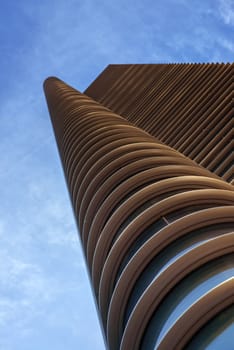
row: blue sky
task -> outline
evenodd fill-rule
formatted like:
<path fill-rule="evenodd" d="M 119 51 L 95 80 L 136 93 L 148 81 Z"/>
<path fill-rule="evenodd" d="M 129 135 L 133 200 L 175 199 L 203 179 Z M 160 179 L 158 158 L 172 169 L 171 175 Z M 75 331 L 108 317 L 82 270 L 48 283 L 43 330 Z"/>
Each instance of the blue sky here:
<path fill-rule="evenodd" d="M 234 53 L 234 0 L 101 0 L 39 0 L 9 0 L 1 3 L 0 20 L 1 79 L 0 94 L 0 279 L 0 350 L 82 349 L 103 350 L 104 346 L 99 327 L 79 240 L 77 234 L 52 130 L 42 88 L 43 79 L 51 75 L 58 76 L 82 92 L 109 63 L 205 62 L 232 62 Z"/>

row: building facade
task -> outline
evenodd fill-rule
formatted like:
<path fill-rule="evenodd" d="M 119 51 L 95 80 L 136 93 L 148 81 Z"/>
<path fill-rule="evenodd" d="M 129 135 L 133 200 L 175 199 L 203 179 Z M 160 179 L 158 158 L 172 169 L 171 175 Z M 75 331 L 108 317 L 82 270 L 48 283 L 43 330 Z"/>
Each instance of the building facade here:
<path fill-rule="evenodd" d="M 233 318 L 234 258 L 233 252 L 234 226 L 234 211 L 232 135 L 231 126 L 233 114 L 231 76 L 233 66 L 228 64 L 200 65 L 175 64 L 171 65 L 109 65 L 85 92 L 81 93 L 56 78 L 48 78 L 44 84 L 46 98 L 69 191 L 90 275 L 107 347 L 111 350 L 190 349 L 204 349 L 220 342 L 228 348 L 230 340 L 227 334 L 231 331 Z"/>

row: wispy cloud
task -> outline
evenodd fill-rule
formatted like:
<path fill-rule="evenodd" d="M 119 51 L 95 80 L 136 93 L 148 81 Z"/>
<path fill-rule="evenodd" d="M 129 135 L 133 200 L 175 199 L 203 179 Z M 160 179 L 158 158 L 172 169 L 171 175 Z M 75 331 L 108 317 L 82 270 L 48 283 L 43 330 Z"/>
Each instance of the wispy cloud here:
<path fill-rule="evenodd" d="M 1 160 L 0 181 L 1 185 L 0 254 L 0 350 L 27 350 L 36 349 L 104 349 L 98 328 L 96 315 L 93 305 L 87 275 L 56 147 L 42 89 L 42 82 L 48 75 L 56 75 L 83 91 L 87 86 L 108 63 L 184 62 L 217 60 L 230 61 L 233 56 L 233 45 L 230 27 L 233 31 L 233 0 L 186 1 L 182 0 L 144 0 L 114 1 L 44 0 L 37 2 L 23 0 L 19 2 L 6 1 L 0 14 L 1 32 L 1 54 L 0 127 L 0 148 Z"/>
<path fill-rule="evenodd" d="M 1 277 L 0 292 L 1 297 L 0 302 L 0 321 L 1 327 L 0 336 L 0 343 L 5 340 L 4 333 L 3 332 L 11 325 L 18 336 L 25 336 L 25 329 L 29 330 L 31 327 L 32 320 L 42 314 L 45 314 L 45 310 L 46 304 L 50 303 L 55 296 L 56 290 L 53 286 L 55 281 L 43 272 L 40 266 L 35 264 L 29 263 L 22 259 L 15 258 L 8 251 L 0 250 L 0 257 L 1 263 L 0 273 Z"/>
<path fill-rule="evenodd" d="M 233 0 L 219 0 L 219 9 L 221 17 L 223 20 L 225 24 L 234 26 L 234 4 Z"/>

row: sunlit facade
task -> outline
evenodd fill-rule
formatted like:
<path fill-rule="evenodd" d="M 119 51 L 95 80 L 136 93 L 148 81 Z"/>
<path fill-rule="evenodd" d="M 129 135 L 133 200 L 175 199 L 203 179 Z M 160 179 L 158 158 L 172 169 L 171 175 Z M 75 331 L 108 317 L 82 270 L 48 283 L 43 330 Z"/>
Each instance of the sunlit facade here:
<path fill-rule="evenodd" d="M 107 348 L 111 350 L 190 349 L 231 349 L 232 343 L 229 336 L 233 331 L 233 318 L 234 258 L 233 254 L 234 226 L 233 160 L 231 137 L 231 118 L 233 114 L 231 99 L 231 65 L 178 65 L 109 65 L 85 92 L 81 93 L 56 78 L 48 78 L 44 85 L 49 110 L 72 203 L 88 267 Z"/>

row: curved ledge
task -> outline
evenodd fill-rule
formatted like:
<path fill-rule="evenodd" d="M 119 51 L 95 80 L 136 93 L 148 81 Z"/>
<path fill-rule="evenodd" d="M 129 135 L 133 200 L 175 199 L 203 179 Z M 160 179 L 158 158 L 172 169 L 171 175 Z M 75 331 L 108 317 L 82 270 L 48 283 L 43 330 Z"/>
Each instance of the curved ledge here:
<path fill-rule="evenodd" d="M 109 231 L 102 232 L 96 247 L 94 256 L 92 274 L 93 284 L 96 291 L 99 290 L 100 300 L 100 304 L 101 310 L 103 303 L 108 305 L 115 278 L 120 265 L 124 257 L 131 245 L 144 230 L 159 218 L 177 209 L 184 208 L 187 206 L 207 204 L 208 203 L 213 206 L 222 205 L 233 205 L 233 194 L 228 191 L 209 189 L 207 190 L 196 190 L 177 194 L 161 201 L 153 205 L 140 214 L 139 216 L 126 227 L 116 241 L 113 244 L 113 241 L 118 223 L 112 221 L 112 227 Z M 189 220 L 193 214 L 183 216 Z M 183 219 L 178 219 L 170 225 L 175 224 Z M 202 211 L 200 211 L 201 215 L 202 217 Z M 209 210 L 215 209 L 214 207 Z"/>
<path fill-rule="evenodd" d="M 147 289 L 135 307 L 125 328 L 121 344 L 121 350 L 138 349 L 145 328 L 150 318 L 154 311 L 169 291 L 182 279 L 191 272 L 208 262 L 223 255 L 233 252 L 233 240 L 234 234 L 232 233 L 216 238 L 204 243 L 201 250 L 201 246 L 195 248 L 187 254 L 177 260 L 164 271 Z M 115 339 L 108 337 L 108 342 L 111 349 L 117 350 L 118 346 Z M 210 300 L 209 309 L 213 307 L 212 302 L 216 305 L 216 300 Z M 197 314 L 202 316 L 203 312 L 199 309 Z M 135 334 L 134 338 L 131 334 Z"/>
<path fill-rule="evenodd" d="M 123 199 L 126 196 L 130 193 L 140 189 L 144 185 L 146 186 L 152 183 L 164 180 L 164 179 L 173 178 L 186 175 L 195 177 L 198 176 L 206 177 L 210 180 L 205 169 L 192 167 L 193 166 L 165 165 L 160 164 L 160 167 L 155 167 L 155 161 L 149 158 L 149 163 L 145 164 L 147 165 L 142 164 L 142 168 L 139 169 L 139 173 L 132 176 L 119 185 L 104 201 L 98 211 L 94 219 L 90 229 L 89 238 L 90 244 L 89 242 L 90 250 L 92 251 L 91 255 L 93 255 L 93 251 L 97 241 L 104 226 L 110 214 L 113 210 Z M 227 188 L 231 185 L 225 184 L 225 189 L 229 189 Z M 145 168 L 150 167 L 146 171 Z M 148 161 L 146 159 L 144 162 Z M 140 166 L 140 160 L 139 163 Z"/>
<path fill-rule="evenodd" d="M 113 161 L 107 166 L 101 170 L 99 174 L 95 177 L 89 185 L 83 197 L 80 209 L 80 215 L 85 221 L 86 216 L 91 219 L 90 214 L 88 212 L 88 208 L 91 202 L 91 198 L 93 198 L 92 203 L 94 207 L 94 200 L 99 188 L 114 174 L 122 167 L 124 167 L 129 164 L 135 163 L 137 161 L 143 160 L 149 158 L 155 158 L 154 165 L 155 167 L 160 166 L 164 164 L 187 164 L 186 160 L 179 160 L 175 159 L 171 153 L 167 151 L 154 150 L 146 150 L 137 150 L 120 157 Z M 109 193 L 103 193 L 104 198 Z M 82 235 L 86 235 L 85 234 L 82 227 Z M 83 224 L 83 220 L 81 220 L 81 225 Z M 101 199 L 101 197 L 98 198 Z"/>
<path fill-rule="evenodd" d="M 216 315 L 229 306 L 233 305 L 233 296 L 234 280 L 230 279 L 216 287 L 209 293 L 202 297 L 199 301 L 192 305 L 186 313 L 181 316 L 167 334 L 158 346 L 158 350 L 163 350 L 169 348 L 172 342 L 175 350 L 179 350 L 183 348 L 190 339 L 194 336 L 197 331 Z"/>
<path fill-rule="evenodd" d="M 102 311 L 102 316 L 105 321 L 108 310 L 108 326 L 109 332 L 111 332 L 113 337 L 115 337 L 121 333 L 121 327 L 127 302 L 136 281 L 151 260 L 171 243 L 176 240 L 191 232 L 217 223 L 234 222 L 234 207 L 219 207 L 221 208 L 208 209 L 201 212 L 195 212 L 189 217 L 185 217 L 173 223 L 172 227 L 168 226 L 163 229 L 150 238 L 136 253 L 129 262 L 123 271 L 117 283 L 113 292 L 109 308 L 105 298 L 100 299 L 100 308 Z"/>

